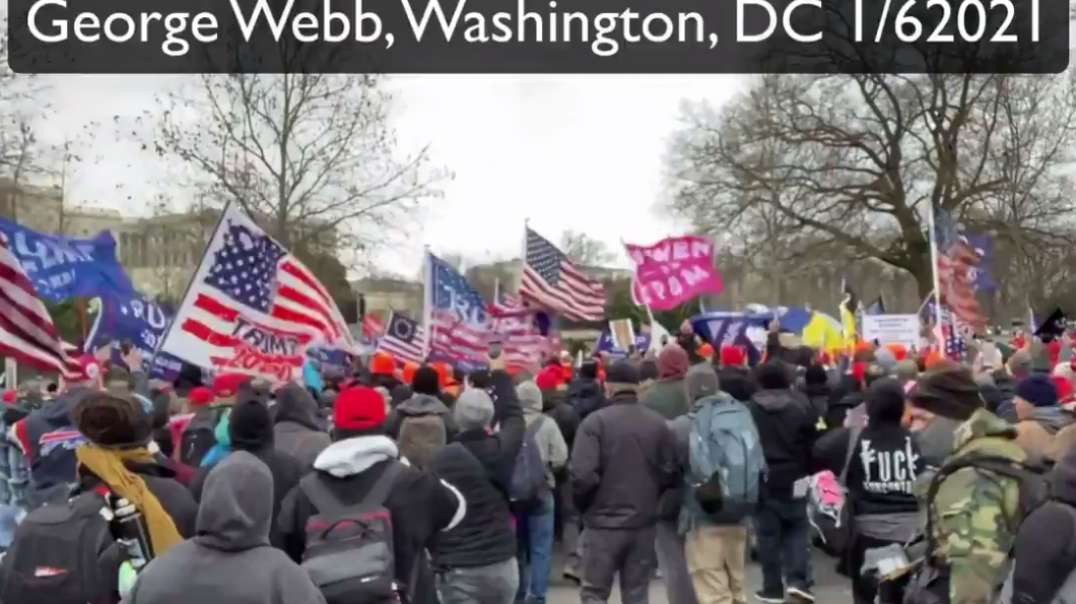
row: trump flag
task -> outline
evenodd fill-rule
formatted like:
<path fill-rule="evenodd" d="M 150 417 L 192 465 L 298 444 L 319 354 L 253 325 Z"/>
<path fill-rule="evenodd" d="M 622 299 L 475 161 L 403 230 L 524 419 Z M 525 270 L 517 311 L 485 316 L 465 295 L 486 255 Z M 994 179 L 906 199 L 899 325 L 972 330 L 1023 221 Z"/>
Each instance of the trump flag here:
<path fill-rule="evenodd" d="M 312 346 L 344 350 L 356 350 L 355 342 L 337 306 L 327 291 L 309 270 L 285 248 L 271 238 L 242 211 L 230 207 L 225 210 L 182 304 L 165 336 L 160 350 L 192 364 L 221 373 L 236 373 L 265 378 L 278 383 L 300 379 L 307 351 Z"/>
<path fill-rule="evenodd" d="M 708 238 L 693 236 L 684 236 L 665 239 L 651 246 L 625 245 L 629 256 L 635 265 L 632 293 L 634 302 L 639 305 L 644 305 L 656 310 L 670 310 L 702 294 L 720 294 L 724 289 L 723 277 L 714 264 L 714 246 Z"/>

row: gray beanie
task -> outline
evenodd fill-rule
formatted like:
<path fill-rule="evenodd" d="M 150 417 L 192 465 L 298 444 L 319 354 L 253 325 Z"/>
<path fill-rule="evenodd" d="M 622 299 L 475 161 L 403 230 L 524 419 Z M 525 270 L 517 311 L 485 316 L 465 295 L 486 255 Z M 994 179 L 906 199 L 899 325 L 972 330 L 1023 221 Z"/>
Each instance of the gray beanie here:
<path fill-rule="evenodd" d="M 489 426 L 494 416 L 494 406 L 491 398 L 484 390 L 471 388 L 464 391 L 454 405 L 454 418 L 458 427 L 462 431 L 466 431 L 485 428 Z"/>
<path fill-rule="evenodd" d="M 687 373 L 685 379 L 685 385 L 689 401 L 693 402 L 715 394 L 720 390 L 718 376 L 710 364 L 699 364 L 692 367 Z"/>
<path fill-rule="evenodd" d="M 898 363 L 893 352 L 884 346 L 875 351 L 875 364 L 879 366 L 886 375 L 894 375 L 896 371 Z"/>
<path fill-rule="evenodd" d="M 520 401 L 522 407 L 526 410 L 541 412 L 543 407 L 543 398 L 542 393 L 534 381 L 526 381 L 519 384 L 516 388 L 517 397 Z"/>

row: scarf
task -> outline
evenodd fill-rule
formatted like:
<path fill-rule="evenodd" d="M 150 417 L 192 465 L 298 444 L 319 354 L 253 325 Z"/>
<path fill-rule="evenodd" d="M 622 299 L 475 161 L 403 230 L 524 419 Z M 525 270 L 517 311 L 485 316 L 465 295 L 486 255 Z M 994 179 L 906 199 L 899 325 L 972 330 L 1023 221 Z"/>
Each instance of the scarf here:
<path fill-rule="evenodd" d="M 105 449 L 88 443 L 78 448 L 76 454 L 79 464 L 85 467 L 104 482 L 112 491 L 131 502 L 141 513 L 146 522 L 155 557 L 160 557 L 184 540 L 174 522 L 155 495 L 150 490 L 142 477 L 132 472 L 126 466 L 124 462 L 153 463 L 154 457 L 146 448 L 119 450 Z"/>

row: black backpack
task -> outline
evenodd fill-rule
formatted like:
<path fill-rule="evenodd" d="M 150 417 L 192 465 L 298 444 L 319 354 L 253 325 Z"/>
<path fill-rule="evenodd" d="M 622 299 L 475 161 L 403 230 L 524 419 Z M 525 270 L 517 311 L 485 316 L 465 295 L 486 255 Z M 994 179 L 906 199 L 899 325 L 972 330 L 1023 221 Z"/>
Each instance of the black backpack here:
<path fill-rule="evenodd" d="M 180 445 L 180 462 L 195 468 L 199 467 L 206 454 L 217 444 L 215 430 L 226 408 L 215 408 L 204 414 L 197 414 L 183 432 Z"/>
<path fill-rule="evenodd" d="M 299 486 L 318 512 L 308 520 L 305 528 L 306 542 L 302 565 L 329 604 L 384 604 L 400 602 L 403 590 L 397 583 L 395 569 L 395 553 L 391 512 L 384 505 L 394 483 L 403 466 L 397 461 L 390 461 L 368 493 L 358 504 L 350 505 L 340 502 L 326 484 L 327 478 L 316 472 L 302 479 Z"/>
<path fill-rule="evenodd" d="M 0 601 L 21 604 L 112 604 L 118 600 L 117 586 L 119 567 L 127 557 L 124 548 L 114 538 L 110 527 L 111 509 L 104 496 L 90 490 L 66 502 L 47 504 L 32 511 L 16 529 L 11 547 L 3 561 L 3 568 L 0 572 Z"/>

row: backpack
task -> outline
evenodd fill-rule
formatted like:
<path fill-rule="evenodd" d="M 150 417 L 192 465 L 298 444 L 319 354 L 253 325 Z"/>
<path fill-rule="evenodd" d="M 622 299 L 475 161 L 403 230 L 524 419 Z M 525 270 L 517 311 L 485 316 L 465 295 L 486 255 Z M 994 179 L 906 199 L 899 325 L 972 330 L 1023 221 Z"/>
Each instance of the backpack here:
<path fill-rule="evenodd" d="M 205 414 L 195 414 L 183 432 L 180 442 L 179 457 L 180 462 L 192 467 L 199 467 L 206 454 L 217 444 L 215 430 L 226 408 L 222 407 L 211 409 Z"/>
<path fill-rule="evenodd" d="M 706 513 L 713 514 L 719 512 L 724 516 L 740 519 L 753 513 L 759 501 L 759 483 L 766 466 L 760 439 L 750 411 L 745 405 L 726 396 L 706 398 L 692 419 L 689 441 L 689 484 L 694 488 L 695 497 Z"/>
<path fill-rule="evenodd" d="M 306 543 L 301 565 L 324 596 L 328 604 L 385 604 L 401 602 L 401 589 L 396 580 L 393 516 L 384 505 L 403 466 L 399 461 L 390 461 L 378 479 L 359 503 L 351 505 L 342 503 L 326 484 L 327 479 L 317 472 L 307 475 L 298 485 L 319 513 L 308 519 L 305 529 Z"/>
<path fill-rule="evenodd" d="M 544 416 L 540 416 L 525 432 L 521 447 L 516 459 L 511 479 L 509 496 L 511 504 L 518 510 L 524 510 L 537 503 L 542 494 L 549 488 L 546 479 L 545 464 L 542 459 L 540 448 L 537 441 L 537 434 L 543 423 L 549 420 Z"/>
<path fill-rule="evenodd" d="M 927 495 L 927 524 L 926 531 L 927 547 L 922 564 L 905 589 L 904 604 L 947 604 L 949 600 L 949 568 L 944 562 L 936 559 L 935 554 L 937 545 L 934 539 L 933 522 L 934 513 L 932 509 L 938 492 L 945 478 L 960 470 L 967 468 L 979 469 L 1017 481 L 1019 490 L 1018 507 L 1020 522 L 1050 498 L 1050 489 L 1044 468 L 998 456 L 984 455 L 970 455 L 942 465 L 931 481 Z M 1008 527 L 1015 536 L 1019 525 Z"/>
<path fill-rule="evenodd" d="M 444 420 L 440 415 L 426 414 L 417 416 L 405 416 L 401 421 L 398 439 L 398 446 L 401 455 L 418 468 L 428 468 L 438 450 L 447 445 L 447 432 Z"/>
<path fill-rule="evenodd" d="M 44 505 L 30 512 L 16 529 L 11 547 L 3 561 L 3 569 L 0 575 L 0 601 L 23 604 L 112 604 L 118 600 L 117 584 L 120 565 L 127 557 L 125 550 L 112 534 L 110 523 L 111 509 L 103 495 L 89 490 L 68 501 Z"/>

